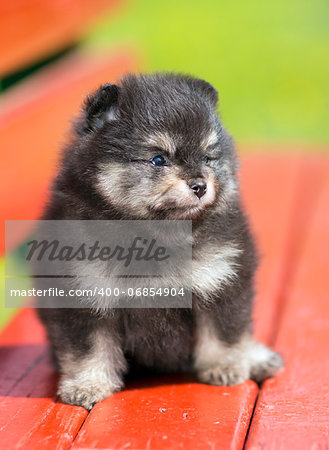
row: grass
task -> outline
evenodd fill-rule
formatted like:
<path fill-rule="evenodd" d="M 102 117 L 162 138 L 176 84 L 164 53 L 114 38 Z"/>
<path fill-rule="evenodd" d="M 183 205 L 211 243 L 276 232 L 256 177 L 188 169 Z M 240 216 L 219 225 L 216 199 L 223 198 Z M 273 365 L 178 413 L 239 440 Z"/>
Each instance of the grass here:
<path fill-rule="evenodd" d="M 191 0 L 156 2 L 149 0 L 137 0 L 129 3 L 115 18 L 107 17 L 97 24 L 89 33 L 84 43 L 98 48 L 124 42 L 138 48 L 144 58 L 144 69 L 151 71 L 170 70 L 190 73 L 206 79 L 216 86 L 220 94 L 220 110 L 226 125 L 238 141 L 245 143 L 294 143 L 306 145 L 326 146 L 329 141 L 329 24 L 328 19 L 329 3 L 324 0 L 298 0 L 267 2 L 256 0 L 202 0 Z"/>

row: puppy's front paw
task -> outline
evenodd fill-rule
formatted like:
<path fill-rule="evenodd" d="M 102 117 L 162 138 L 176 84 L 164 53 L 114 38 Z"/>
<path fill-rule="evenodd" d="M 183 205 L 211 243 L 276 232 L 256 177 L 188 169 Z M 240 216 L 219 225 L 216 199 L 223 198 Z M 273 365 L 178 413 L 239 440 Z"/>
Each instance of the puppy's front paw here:
<path fill-rule="evenodd" d="M 267 378 L 274 376 L 277 371 L 282 368 L 284 364 L 281 355 L 266 347 L 256 342 L 253 350 L 252 355 L 250 377 L 257 382 L 261 382 Z"/>
<path fill-rule="evenodd" d="M 114 393 L 113 389 L 107 384 L 97 383 L 91 384 L 81 384 L 75 380 L 69 379 L 65 379 L 60 381 L 58 389 L 58 394 L 63 402 L 73 405 L 82 406 L 88 410 L 91 410 L 96 403 L 108 397 Z"/>
<path fill-rule="evenodd" d="M 242 383 L 249 378 L 249 372 L 248 367 L 242 364 L 233 364 L 219 364 L 214 367 L 209 368 L 201 371 L 198 371 L 197 375 L 199 380 L 204 383 L 214 385 L 220 385 L 224 386 L 235 385 Z"/>

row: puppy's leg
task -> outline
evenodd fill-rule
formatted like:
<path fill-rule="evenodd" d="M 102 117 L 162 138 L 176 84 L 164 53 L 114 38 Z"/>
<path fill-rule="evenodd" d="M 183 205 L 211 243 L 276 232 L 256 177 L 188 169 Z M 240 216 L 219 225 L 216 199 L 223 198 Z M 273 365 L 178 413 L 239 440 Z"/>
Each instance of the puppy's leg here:
<path fill-rule="evenodd" d="M 63 351 L 58 357 L 61 375 L 58 389 L 58 393 L 63 401 L 67 403 L 82 406 L 89 410 L 93 407 L 95 403 L 106 398 L 116 391 L 120 390 L 123 384 L 122 375 L 126 370 L 126 361 L 124 357 L 123 352 L 116 338 L 109 333 L 105 328 L 94 329 L 90 336 L 90 347 L 88 353 L 76 355 L 72 352 Z"/>
<path fill-rule="evenodd" d="M 241 383 L 250 378 L 259 381 L 271 376 L 282 366 L 282 361 L 280 355 L 253 340 L 249 331 L 243 332 L 234 344 L 226 342 L 220 336 L 216 321 L 211 311 L 198 311 L 196 315 L 196 342 L 194 350 L 194 367 L 198 377 L 202 382 L 217 385 L 233 385 Z"/>

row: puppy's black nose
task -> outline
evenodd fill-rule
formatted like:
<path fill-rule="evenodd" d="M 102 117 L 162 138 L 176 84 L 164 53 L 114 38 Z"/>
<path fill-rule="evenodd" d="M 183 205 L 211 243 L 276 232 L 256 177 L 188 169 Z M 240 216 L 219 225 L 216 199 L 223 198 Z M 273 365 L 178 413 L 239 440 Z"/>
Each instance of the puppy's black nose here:
<path fill-rule="evenodd" d="M 192 180 L 189 184 L 189 186 L 193 191 L 196 196 L 200 199 L 206 192 L 207 190 L 207 185 L 204 180 L 199 179 L 195 179 L 197 180 Z"/>

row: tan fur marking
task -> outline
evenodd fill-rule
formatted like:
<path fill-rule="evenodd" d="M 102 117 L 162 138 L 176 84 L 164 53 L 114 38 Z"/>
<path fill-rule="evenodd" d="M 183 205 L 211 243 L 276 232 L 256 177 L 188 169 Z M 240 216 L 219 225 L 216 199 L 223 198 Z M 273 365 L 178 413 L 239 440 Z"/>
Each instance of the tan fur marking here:
<path fill-rule="evenodd" d="M 202 146 L 206 151 L 208 147 L 215 144 L 218 140 L 218 138 L 217 134 L 214 130 L 203 140 L 202 145 Z"/>
<path fill-rule="evenodd" d="M 172 139 L 168 133 L 159 133 L 157 134 L 151 135 L 147 137 L 146 142 L 150 145 L 166 150 L 169 154 L 175 154 L 175 145 Z"/>

